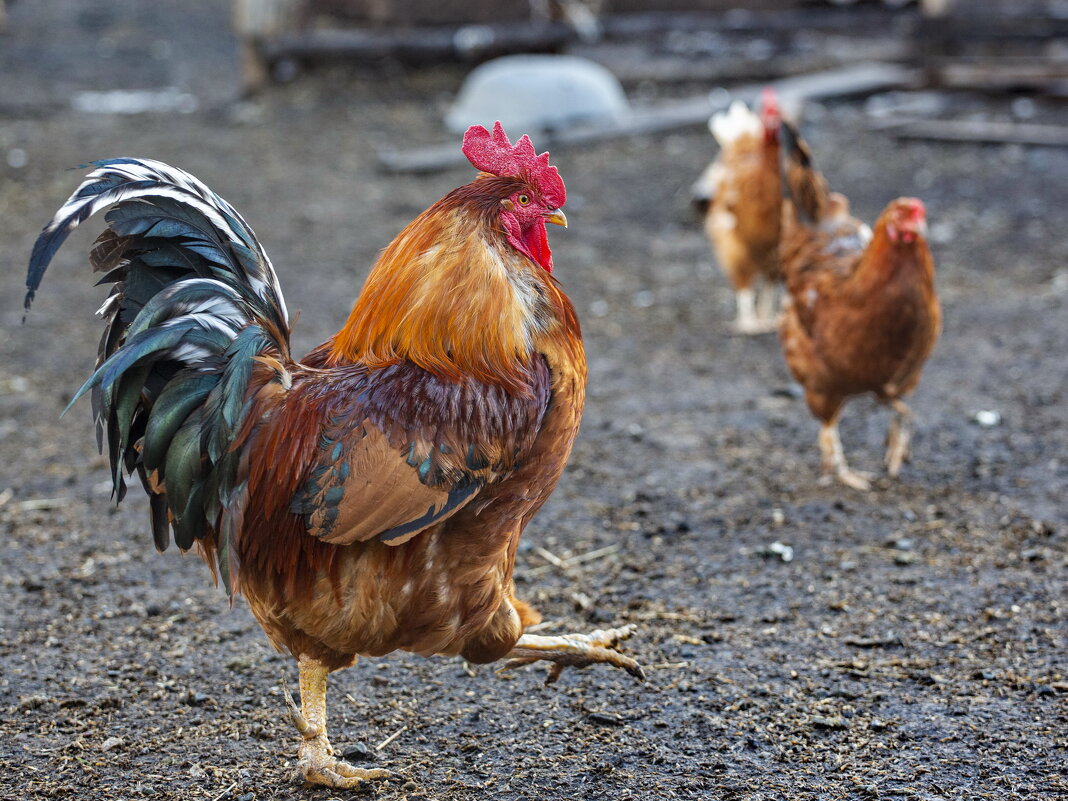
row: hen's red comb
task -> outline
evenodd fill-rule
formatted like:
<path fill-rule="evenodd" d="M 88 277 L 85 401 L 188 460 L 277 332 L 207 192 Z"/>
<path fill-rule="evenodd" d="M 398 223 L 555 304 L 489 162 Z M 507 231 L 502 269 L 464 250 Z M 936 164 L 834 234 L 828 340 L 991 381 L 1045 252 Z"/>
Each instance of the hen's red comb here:
<path fill-rule="evenodd" d="M 565 186 L 556 168 L 549 165 L 549 156 L 547 152 L 537 155 L 529 136 L 523 134 L 513 147 L 498 120 L 494 125 L 492 134 L 482 125 L 472 125 L 464 134 L 462 152 L 478 170 L 502 177 L 511 176 L 520 177 L 536 186 L 548 204 L 557 208 L 565 204 L 566 196 Z"/>

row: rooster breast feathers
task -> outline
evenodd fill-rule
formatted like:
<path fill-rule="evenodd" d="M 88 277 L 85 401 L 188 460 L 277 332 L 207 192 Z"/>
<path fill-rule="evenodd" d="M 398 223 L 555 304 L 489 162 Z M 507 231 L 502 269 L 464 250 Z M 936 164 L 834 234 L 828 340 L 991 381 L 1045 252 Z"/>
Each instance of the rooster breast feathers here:
<path fill-rule="evenodd" d="M 236 591 L 240 556 L 267 546 L 282 529 L 338 546 L 375 538 L 397 545 L 476 500 L 481 489 L 512 471 L 530 451 L 549 403 L 549 371 L 543 358 L 532 357 L 526 370 L 523 393 L 473 379 L 445 381 L 408 362 L 372 370 L 358 363 L 327 367 L 321 348 L 303 365 L 290 357 L 287 313 L 273 268 L 250 228 L 230 205 L 185 172 L 148 159 L 101 161 L 38 238 L 28 272 L 27 308 L 52 257 L 71 231 L 95 212 L 108 208 L 106 229 L 92 250 L 91 263 L 114 286 L 100 313 L 106 320 L 96 369 L 75 397 L 92 390 L 99 440 L 106 438 L 117 497 L 125 495 L 124 473 L 137 472 L 150 497 L 155 544 L 162 550 L 171 538 L 184 550 L 198 541 L 215 554 L 218 571 L 230 592 Z"/>

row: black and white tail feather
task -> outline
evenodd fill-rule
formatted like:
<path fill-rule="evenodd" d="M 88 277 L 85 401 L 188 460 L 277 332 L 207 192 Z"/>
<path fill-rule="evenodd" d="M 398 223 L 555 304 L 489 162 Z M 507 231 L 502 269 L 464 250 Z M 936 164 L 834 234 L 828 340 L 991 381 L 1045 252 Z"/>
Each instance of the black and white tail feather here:
<path fill-rule="evenodd" d="M 91 390 L 99 445 L 107 440 L 116 498 L 121 501 L 126 492 L 125 473 L 137 472 L 150 499 L 154 541 L 159 551 L 166 548 L 171 537 L 183 551 L 199 539 L 214 538 L 219 573 L 232 596 L 237 567 L 231 544 L 240 526 L 247 486 L 247 469 L 235 444 L 245 422 L 249 381 L 256 357 L 267 353 L 284 363 L 290 361 L 288 316 L 275 271 L 251 229 L 232 206 L 188 173 L 157 161 L 125 158 L 93 162 L 94 170 L 42 231 L 30 257 L 25 305 L 28 311 L 49 263 L 69 234 L 96 212 L 110 208 L 105 217 L 108 226 L 95 243 L 89 258 L 94 271 L 106 273 L 99 283 L 113 283 L 112 291 L 98 313 L 106 320 L 95 370 L 73 399 Z"/>

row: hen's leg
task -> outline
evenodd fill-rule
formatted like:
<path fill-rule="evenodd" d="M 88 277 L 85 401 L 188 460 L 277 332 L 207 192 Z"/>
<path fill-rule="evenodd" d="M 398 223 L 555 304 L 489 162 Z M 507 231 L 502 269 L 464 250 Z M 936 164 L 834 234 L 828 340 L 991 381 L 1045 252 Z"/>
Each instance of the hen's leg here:
<path fill-rule="evenodd" d="M 871 475 L 850 469 L 845 459 L 838 431 L 838 420 L 837 415 L 833 419 L 822 424 L 819 436 L 819 445 L 821 453 L 822 468 L 825 474 L 835 476 L 841 483 L 859 490 L 869 490 Z"/>
<path fill-rule="evenodd" d="M 391 775 L 389 771 L 378 769 L 360 769 L 333 757 L 334 751 L 328 740 L 326 724 L 326 689 L 328 670 L 321 662 L 303 655 L 298 659 L 301 703 L 301 710 L 297 708 L 287 688 L 283 687 L 294 724 L 303 737 L 299 750 L 298 767 L 307 782 L 337 788 L 352 788 L 367 780 L 387 778 Z"/>
<path fill-rule="evenodd" d="M 893 414 L 888 432 L 885 462 L 888 473 L 891 477 L 897 477 L 904 462 L 909 459 L 910 451 L 911 425 L 911 411 L 905 403 L 898 399 L 894 399 L 891 403 Z"/>
<path fill-rule="evenodd" d="M 636 661 L 613 648 L 618 642 L 631 636 L 635 628 L 629 625 L 620 628 L 598 630 L 586 635 L 576 634 L 557 636 L 545 636 L 524 634 L 505 657 L 509 660 L 501 669 L 506 670 L 543 660 L 553 662 L 545 683 L 552 683 L 558 678 L 565 666 L 582 667 L 597 663 L 604 663 L 621 668 L 642 681 L 645 673 Z"/>

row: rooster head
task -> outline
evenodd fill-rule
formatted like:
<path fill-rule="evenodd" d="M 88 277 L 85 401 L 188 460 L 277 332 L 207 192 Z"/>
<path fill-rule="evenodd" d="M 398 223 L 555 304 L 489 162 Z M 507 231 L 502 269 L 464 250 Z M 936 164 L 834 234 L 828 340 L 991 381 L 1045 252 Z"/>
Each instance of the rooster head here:
<path fill-rule="evenodd" d="M 763 125 L 766 140 L 777 140 L 782 122 L 782 116 L 776 91 L 771 85 L 762 89 L 761 98 L 760 118 Z"/>
<path fill-rule="evenodd" d="M 910 244 L 925 236 L 927 228 L 925 207 L 921 200 L 916 198 L 904 197 L 894 201 L 886 211 L 886 226 L 887 234 L 891 242 L 898 243 Z"/>
<path fill-rule="evenodd" d="M 480 125 L 471 126 L 464 135 L 462 151 L 483 176 L 516 179 L 516 183 L 507 185 L 504 196 L 499 199 L 500 219 L 508 241 L 514 248 L 551 273 L 553 266 L 545 225 L 549 222 L 567 227 L 566 217 L 560 207 L 566 202 L 566 189 L 556 168 L 550 165 L 548 152 L 537 155 L 528 135 L 522 135 L 513 146 L 504 131 L 501 123 L 496 121 L 492 133 Z"/>

